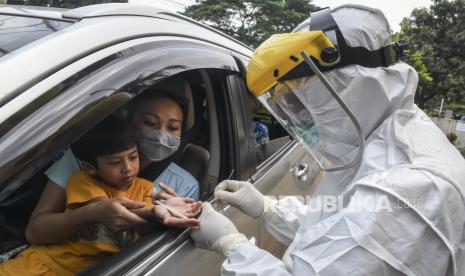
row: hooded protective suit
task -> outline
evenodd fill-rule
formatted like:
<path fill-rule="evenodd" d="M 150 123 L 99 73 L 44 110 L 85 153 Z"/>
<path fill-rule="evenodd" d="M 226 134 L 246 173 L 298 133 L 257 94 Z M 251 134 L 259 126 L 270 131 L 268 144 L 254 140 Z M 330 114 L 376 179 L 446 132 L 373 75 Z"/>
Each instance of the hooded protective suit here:
<path fill-rule="evenodd" d="M 388 67 L 368 68 L 357 65 L 346 66 L 324 74 L 350 108 L 359 122 L 366 140 L 365 148 L 361 162 L 353 168 L 337 172 L 325 173 L 309 205 L 305 205 L 296 199 L 289 197 L 271 204 L 265 212 L 265 226 L 280 241 L 289 246 L 282 260 L 248 242 L 239 242 L 226 252 L 226 259 L 222 267 L 222 275 L 445 275 L 465 275 L 465 160 L 423 111 L 412 103 L 419 78 L 413 68 L 401 62 Z M 390 43 L 390 27 L 381 11 L 350 5 L 333 9 L 332 14 L 346 41 L 351 47 L 362 46 L 372 51 Z M 323 201 L 325 206 L 314 207 L 323 196 L 334 196 L 342 200 L 338 202 Z M 301 82 L 312 82 L 311 78 L 295 80 L 297 86 L 312 86 Z M 345 136 L 334 127 L 334 135 L 343 140 Z M 328 105 L 324 113 L 329 114 L 333 105 Z M 309 102 L 313 98 L 309 92 Z"/>

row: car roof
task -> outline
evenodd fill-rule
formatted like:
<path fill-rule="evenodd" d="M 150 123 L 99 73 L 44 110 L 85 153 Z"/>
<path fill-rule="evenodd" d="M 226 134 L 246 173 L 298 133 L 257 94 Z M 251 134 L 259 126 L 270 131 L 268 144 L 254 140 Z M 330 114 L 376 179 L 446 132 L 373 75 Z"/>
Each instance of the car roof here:
<path fill-rule="evenodd" d="M 0 6 L 0 14 L 18 15 L 70 21 L 75 23 L 68 27 L 39 39 L 0 58 L 0 74 L 4 80 L 9 80 L 3 83 L 0 92 L 0 107 L 39 81 L 63 67 L 87 55 L 116 43 L 138 38 L 150 36 L 168 36 L 189 38 L 215 44 L 221 47 L 245 56 L 250 57 L 252 49 L 238 41 L 216 30 L 184 16 L 148 5 L 125 3 L 112 3 L 87 6 L 69 10 L 53 8 L 20 6 Z"/>
<path fill-rule="evenodd" d="M 43 18 L 60 19 L 62 18 L 62 13 L 68 9 L 48 7 L 25 6 L 23 5 L 0 5 L 0 14 L 6 14 L 19 15 L 39 17 Z"/>

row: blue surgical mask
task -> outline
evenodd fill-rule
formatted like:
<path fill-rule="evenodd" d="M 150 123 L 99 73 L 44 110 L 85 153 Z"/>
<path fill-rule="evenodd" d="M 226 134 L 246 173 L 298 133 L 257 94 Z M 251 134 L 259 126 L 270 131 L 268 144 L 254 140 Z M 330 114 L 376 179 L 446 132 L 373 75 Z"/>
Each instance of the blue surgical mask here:
<path fill-rule="evenodd" d="M 143 129 L 138 132 L 139 144 L 140 150 L 145 157 L 152 161 L 159 161 L 163 160 L 167 158 L 173 154 L 179 149 L 180 143 L 180 138 L 170 133 L 164 131 L 156 130 L 151 130 Z"/>

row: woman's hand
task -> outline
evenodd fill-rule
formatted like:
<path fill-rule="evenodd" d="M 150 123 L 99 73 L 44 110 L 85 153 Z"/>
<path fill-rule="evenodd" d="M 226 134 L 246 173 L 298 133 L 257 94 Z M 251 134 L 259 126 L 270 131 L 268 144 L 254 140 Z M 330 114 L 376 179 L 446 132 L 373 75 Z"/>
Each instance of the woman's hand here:
<path fill-rule="evenodd" d="M 162 192 L 156 192 L 152 193 L 152 196 L 153 200 L 164 200 L 168 199 L 172 197 L 176 197 L 178 196 L 176 192 L 165 184 L 164 183 L 160 183 L 160 188 L 164 191 Z"/>
<path fill-rule="evenodd" d="M 147 221 L 132 211 L 145 207 L 145 203 L 131 200 L 123 197 L 117 197 L 115 198 L 99 200 L 95 202 L 89 204 L 93 205 L 95 220 L 97 222 L 103 224 L 111 230 L 116 232 L 124 230 L 131 229 L 138 225 L 147 223 Z"/>

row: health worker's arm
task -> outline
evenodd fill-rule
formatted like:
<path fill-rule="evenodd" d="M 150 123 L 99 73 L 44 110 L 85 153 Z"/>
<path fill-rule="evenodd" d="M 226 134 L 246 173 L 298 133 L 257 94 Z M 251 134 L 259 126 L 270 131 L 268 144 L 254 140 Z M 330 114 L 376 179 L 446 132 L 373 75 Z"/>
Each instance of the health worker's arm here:
<path fill-rule="evenodd" d="M 351 202 L 341 210 L 313 225 L 298 231 L 302 234 L 290 246 L 283 262 L 250 244 L 241 243 L 227 252 L 227 257 L 222 267 L 222 275 L 255 275 L 259 276 L 282 275 L 320 275 L 343 276 L 348 274 L 367 275 L 448 275 L 454 265 L 449 251 L 446 245 L 429 224 L 413 210 L 397 204 L 399 199 L 376 189 L 364 187 L 357 187 L 353 193 Z"/>

